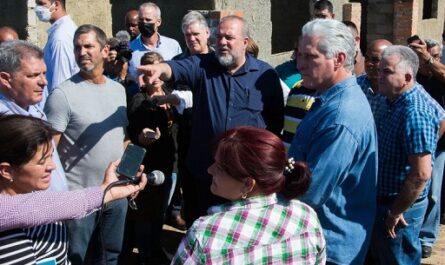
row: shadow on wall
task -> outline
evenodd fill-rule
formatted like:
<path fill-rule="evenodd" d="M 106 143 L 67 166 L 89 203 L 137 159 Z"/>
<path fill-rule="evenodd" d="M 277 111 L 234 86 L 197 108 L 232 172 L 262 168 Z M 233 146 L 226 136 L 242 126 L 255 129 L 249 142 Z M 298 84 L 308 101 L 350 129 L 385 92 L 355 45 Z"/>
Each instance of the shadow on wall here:
<path fill-rule="evenodd" d="M 4 26 L 8 26 L 14 29 L 18 32 L 20 39 L 25 39 L 28 37 L 28 33 L 26 29 L 27 25 L 27 16 L 28 18 L 27 11 L 28 13 L 27 4 L 27 0 L 0 0 L 0 27 Z"/>
<path fill-rule="evenodd" d="M 213 1 L 203 0 L 188 0 L 184 1 L 170 0 L 159 0 L 157 1 L 150 1 L 157 4 L 161 8 L 162 24 L 160 28 L 160 33 L 165 36 L 176 39 L 180 43 L 182 47 L 185 47 L 184 39 L 181 30 L 181 20 L 188 10 L 205 10 L 213 8 Z M 113 23 L 112 26 L 113 36 L 117 31 L 125 29 L 125 15 L 129 9 L 138 9 L 141 4 L 149 1 L 137 0 L 130 1 L 114 0 L 110 0 L 112 6 L 111 10 Z M 14 0 L 8 0 L 12 2 Z"/>

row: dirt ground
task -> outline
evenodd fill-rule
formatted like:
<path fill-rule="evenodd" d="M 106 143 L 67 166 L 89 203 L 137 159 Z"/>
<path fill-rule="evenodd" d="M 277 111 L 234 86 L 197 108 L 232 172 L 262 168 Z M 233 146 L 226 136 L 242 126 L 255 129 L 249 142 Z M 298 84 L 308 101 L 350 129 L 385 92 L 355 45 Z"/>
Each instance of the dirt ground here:
<path fill-rule="evenodd" d="M 422 265 L 445 265 L 445 225 L 441 224 L 443 225 L 440 225 L 439 239 L 438 240 L 433 248 L 432 256 L 430 258 L 426 259 L 422 259 Z"/>

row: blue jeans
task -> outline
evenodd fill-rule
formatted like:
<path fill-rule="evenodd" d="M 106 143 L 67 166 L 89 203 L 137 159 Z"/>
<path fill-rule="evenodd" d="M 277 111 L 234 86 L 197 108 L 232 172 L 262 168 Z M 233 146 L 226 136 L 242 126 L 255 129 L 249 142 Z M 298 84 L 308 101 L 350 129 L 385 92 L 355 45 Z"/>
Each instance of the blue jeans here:
<path fill-rule="evenodd" d="M 444 171 L 445 155 L 445 151 L 436 152 L 436 156 L 434 162 L 434 166 L 432 170 L 431 183 L 430 188 L 428 194 L 428 205 L 420 233 L 420 240 L 422 246 L 433 246 L 437 239 L 439 227 L 440 219 L 440 207 L 442 187 L 443 175 Z"/>
<path fill-rule="evenodd" d="M 392 239 L 389 236 L 386 231 L 385 219 L 389 208 L 391 207 L 391 203 L 385 204 L 378 204 L 376 217 L 370 250 L 375 264 L 395 265 L 398 264 L 420 264 L 421 260 L 421 246 L 419 238 L 420 229 L 422 225 L 428 202 L 426 198 L 425 198 L 417 202 L 416 202 L 406 211 L 402 214 L 409 226 L 403 227 L 400 226 L 396 227 L 396 238 Z"/>
<path fill-rule="evenodd" d="M 98 218 L 99 211 L 79 220 L 71 220 L 66 222 L 69 242 L 68 253 L 69 259 L 73 265 L 84 264 L 89 244 L 91 247 L 98 247 L 98 251 L 93 251 L 92 254 L 94 264 L 104 264 L 103 257 L 106 256 L 107 261 L 107 265 L 113 264 L 118 265 L 118 257 L 121 251 L 123 239 L 124 226 L 128 203 L 126 199 L 119 200 L 109 203 L 104 210 L 98 229 L 102 230 L 103 247 L 106 252 L 104 256 L 102 251 L 100 237 L 99 239 L 100 233 L 94 233 L 98 237 L 92 238 L 93 233 L 96 229 L 95 225 Z M 90 239 L 92 242 L 90 245 Z"/>

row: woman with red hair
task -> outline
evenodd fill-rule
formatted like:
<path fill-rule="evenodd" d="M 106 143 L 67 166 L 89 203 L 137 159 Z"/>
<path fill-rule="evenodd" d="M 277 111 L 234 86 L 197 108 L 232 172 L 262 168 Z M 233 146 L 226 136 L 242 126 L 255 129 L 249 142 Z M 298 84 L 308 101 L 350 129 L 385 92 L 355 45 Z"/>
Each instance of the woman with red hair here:
<path fill-rule="evenodd" d="M 211 192 L 232 202 L 212 207 L 208 211 L 209 215 L 197 219 L 185 236 L 173 260 L 172 264 L 310 264 L 324 264 L 326 259 L 325 252 L 325 242 L 322 230 L 316 214 L 312 208 L 296 199 L 307 191 L 310 181 L 310 174 L 308 166 L 302 162 L 288 159 L 282 141 L 274 134 L 265 130 L 247 126 L 243 126 L 229 130 L 219 139 L 213 164 L 207 170 L 213 177 Z"/>

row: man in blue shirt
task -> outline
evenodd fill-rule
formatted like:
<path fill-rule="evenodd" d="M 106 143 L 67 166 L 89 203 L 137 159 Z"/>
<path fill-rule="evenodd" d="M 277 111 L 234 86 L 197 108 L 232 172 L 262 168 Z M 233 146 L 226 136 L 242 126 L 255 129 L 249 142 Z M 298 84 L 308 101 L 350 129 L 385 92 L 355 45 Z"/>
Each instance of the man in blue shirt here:
<path fill-rule="evenodd" d="M 277 74 L 271 66 L 246 54 L 248 27 L 244 19 L 236 16 L 223 17 L 219 25 L 217 36 L 217 44 L 215 53 L 194 55 L 182 60 L 172 61 L 161 64 L 142 66 L 138 68 L 149 76 L 151 81 L 159 77 L 165 81 L 170 80 L 191 86 L 193 94 L 193 111 L 191 140 L 186 163 L 197 191 L 195 206 L 199 215 L 205 215 L 207 208 L 220 202 L 210 191 L 212 177 L 207 173 L 207 169 L 213 162 L 212 149 L 216 137 L 229 129 L 242 125 L 249 125 L 270 130 L 278 135 L 282 129 L 283 121 L 283 95 Z M 195 215 L 194 219 L 200 217 Z"/>
<path fill-rule="evenodd" d="M 147 2 L 140 5 L 138 12 L 138 28 L 141 34 L 130 43 L 130 47 L 133 51 L 132 58 L 129 63 L 129 77 L 135 82 L 137 78 L 137 72 L 136 67 L 140 65 L 140 60 L 144 54 L 150 51 L 158 52 L 166 60 L 170 60 L 175 56 L 182 52 L 180 45 L 176 40 L 160 35 L 158 31 L 162 21 L 161 16 L 161 10 L 155 3 Z"/>
<path fill-rule="evenodd" d="M 47 89 L 43 92 L 45 93 L 43 98 L 39 105 L 43 109 L 47 96 L 60 84 L 78 72 L 79 70 L 74 57 L 74 50 L 73 41 L 74 33 L 77 28 L 77 26 L 67 13 L 65 8 L 66 2 L 65 0 L 36 0 L 36 14 L 40 21 L 45 22 L 50 22 L 51 25 L 47 31 L 48 33 L 48 39 L 44 49 L 44 58 L 47 69 L 46 75 L 48 82 Z"/>
<path fill-rule="evenodd" d="M 379 264 L 420 264 L 421 254 L 421 247 L 419 235 L 427 205 L 427 197 L 429 182 L 432 170 L 433 156 L 436 148 L 439 124 L 437 115 L 416 84 L 415 79 L 419 62 L 417 55 L 410 48 L 403 46 L 391 46 L 383 50 L 381 61 L 379 65 L 379 92 L 388 98 L 388 106 L 378 125 L 379 150 L 379 161 L 377 199 L 377 212 L 371 247 L 371 252 L 374 260 Z"/>
<path fill-rule="evenodd" d="M 36 117 L 46 121 L 47 117 L 38 105 L 42 101 L 44 93 L 44 88 L 48 83 L 45 76 L 46 68 L 43 57 L 43 51 L 36 46 L 27 42 L 19 40 L 11 40 L 0 45 L 0 113 L 8 115 L 13 114 Z M 52 158 L 56 166 L 55 170 L 51 171 L 51 181 L 49 190 L 56 191 L 64 191 L 68 190 L 66 177 L 56 148 L 54 148 Z"/>
<path fill-rule="evenodd" d="M 352 73 L 354 66 L 355 44 L 352 34 L 346 26 L 339 21 L 318 19 L 309 22 L 303 27 L 298 49 L 297 63 L 303 77 L 305 87 L 316 91 L 316 97 L 311 109 L 300 124 L 290 147 L 289 154 L 297 160 L 302 160 L 308 163 L 312 172 L 312 181 L 308 192 L 300 198 L 315 209 L 322 225 L 327 243 L 327 264 L 363 264 L 369 245 L 376 210 L 377 154 L 376 132 L 372 113 L 366 98 L 360 89 Z"/>

